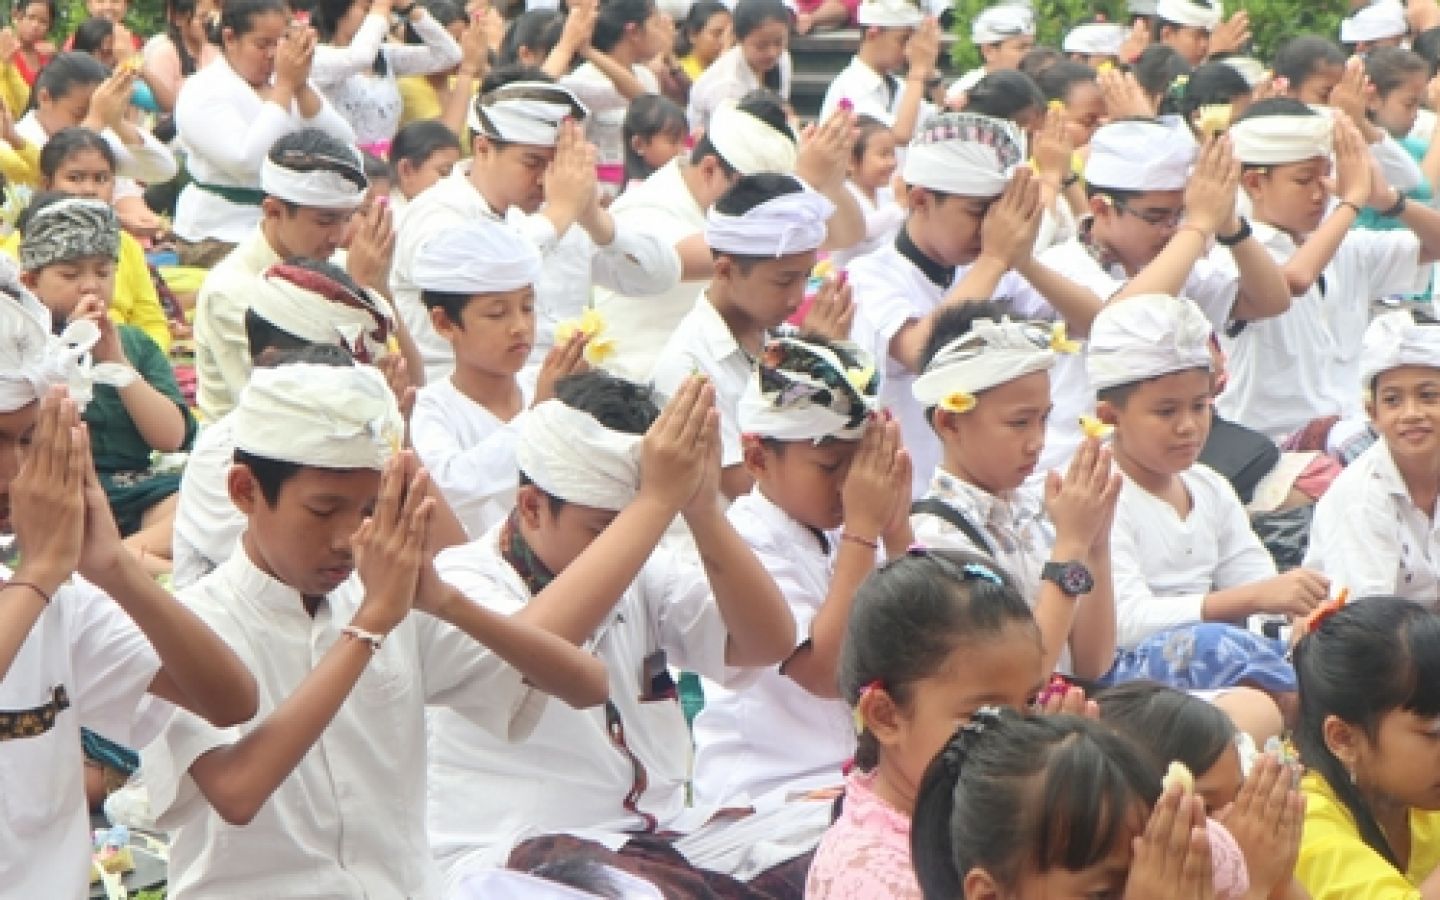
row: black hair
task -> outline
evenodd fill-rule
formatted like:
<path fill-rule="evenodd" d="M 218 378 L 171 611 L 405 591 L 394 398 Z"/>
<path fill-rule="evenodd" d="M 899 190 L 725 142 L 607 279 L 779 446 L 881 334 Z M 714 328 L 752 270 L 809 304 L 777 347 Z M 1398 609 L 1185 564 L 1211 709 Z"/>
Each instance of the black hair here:
<path fill-rule="evenodd" d="M 642 26 L 655 11 L 655 0 L 606 0 L 599 7 L 591 41 L 592 47 L 607 54 L 624 38 L 626 25 Z"/>
<path fill-rule="evenodd" d="M 627 183 L 634 180 L 643 180 L 655 171 L 632 145 L 633 139 L 639 137 L 648 139 L 662 134 L 673 134 L 683 137 L 688 131 L 688 121 L 684 110 L 671 100 L 660 94 L 646 94 L 632 100 L 627 108 L 622 127 L 622 135 L 624 147 L 624 178 Z"/>
<path fill-rule="evenodd" d="M 424 0 L 421 4 L 442 27 L 448 26 L 455 22 L 464 22 L 469 20 L 462 5 L 452 0 Z M 411 25 L 407 19 L 407 29 Z"/>
<path fill-rule="evenodd" d="M 1440 716 L 1440 617 L 1419 604 L 1397 597 L 1367 597 L 1347 605 L 1323 621 L 1294 647 L 1294 663 L 1298 680 L 1300 709 L 1294 739 L 1305 768 L 1322 777 L 1356 822 L 1363 841 L 1399 870 L 1395 853 L 1345 764 L 1331 751 L 1324 734 L 1325 721 L 1332 716 L 1360 730 L 1374 742 L 1383 716 L 1394 710 L 1404 710 L 1425 718 Z"/>
<path fill-rule="evenodd" d="M 713 204 L 716 212 L 730 216 L 741 216 L 761 204 L 787 194 L 801 192 L 806 188 L 794 176 L 772 173 L 761 173 L 752 175 L 743 175 Z M 754 256 L 721 252 L 711 248 L 712 257 L 727 256 L 734 259 L 742 274 L 747 274 L 754 265 L 770 257 Z"/>
<path fill-rule="evenodd" d="M 256 19 L 263 15 L 277 13 L 288 15 L 289 9 L 284 0 L 225 0 L 222 6 L 221 16 L 210 37 L 212 43 L 222 45 L 223 32 L 227 29 L 231 30 L 233 35 L 237 39 L 249 33 L 254 29 Z"/>
<path fill-rule="evenodd" d="M 339 22 L 358 0 L 315 0 L 311 9 L 310 23 L 315 29 L 319 41 L 323 43 L 333 42 Z M 382 78 L 389 70 L 383 44 L 371 62 L 371 71 Z"/>
<path fill-rule="evenodd" d="M 1017 69 L 1034 79 L 1038 79 L 1039 75 L 1065 59 L 1064 55 L 1057 49 L 1046 46 L 1035 46 L 1022 57 Z"/>
<path fill-rule="evenodd" d="M 642 435 L 647 432 L 659 414 L 653 390 L 649 387 L 608 374 L 600 369 L 565 377 L 556 383 L 554 396 L 566 405 L 589 414 L 610 430 L 633 435 Z"/>
<path fill-rule="evenodd" d="M 234 452 L 234 462 L 249 469 L 267 505 L 273 508 L 277 502 L 283 486 L 306 467 L 302 465 L 261 456 L 237 448 Z M 267 360 L 263 367 L 272 368 L 287 364 L 304 363 L 345 368 L 355 366 L 354 358 L 342 347 L 322 344 L 304 344 L 297 347 L 285 347 L 271 359 Z"/>
<path fill-rule="evenodd" d="M 936 314 L 921 354 L 921 369 L 922 373 L 941 349 L 955 339 L 971 331 L 975 322 L 987 319 L 999 321 L 1005 313 L 995 302 L 988 300 L 977 302 L 949 303 Z"/>
<path fill-rule="evenodd" d="M 430 290 L 421 290 L 420 295 L 420 300 L 427 310 L 438 308 L 442 309 L 447 320 L 458 327 L 462 327 L 462 317 L 464 308 L 468 305 L 474 295 L 465 293 Z"/>
<path fill-rule="evenodd" d="M 484 78 L 478 94 L 483 95 L 509 84 L 522 81 L 527 82 L 554 83 L 554 78 L 538 66 L 530 66 L 519 63 L 515 63 L 491 68 Z"/>
<path fill-rule="evenodd" d="M 1433 79 L 1440 70 L 1440 25 L 1420 33 L 1411 41 L 1411 49 L 1429 64 L 1429 76 Z"/>
<path fill-rule="evenodd" d="M 719 0 L 699 0 L 692 4 L 683 21 L 677 29 L 675 55 L 680 58 L 688 55 L 694 50 L 693 35 L 703 31 L 713 16 L 724 14 L 727 18 L 731 15 L 729 7 Z"/>
<path fill-rule="evenodd" d="M 751 33 L 770 22 L 780 22 L 789 28 L 792 21 L 790 10 L 779 0 L 740 0 L 732 9 L 732 26 L 736 42 L 741 42 Z M 781 88 L 780 77 L 780 67 L 778 64 L 769 71 L 762 74 L 761 81 L 764 87 L 777 91 Z"/>
<path fill-rule="evenodd" d="M 1024 872 L 1081 871 L 1101 863 L 1135 831 L 1137 810 L 1151 808 L 1162 792 L 1160 772 L 1136 746 L 1101 724 L 1075 716 L 1029 716 L 1007 710 L 983 711 L 959 729 L 930 765 L 919 787 L 911 829 L 912 862 L 925 900 L 953 900 L 964 895 L 963 880 L 970 871 L 982 868 L 1003 887 L 1014 889 Z"/>
<path fill-rule="evenodd" d="M 197 0 L 166 0 L 166 34 L 173 46 L 179 60 L 182 77 L 187 78 L 198 70 L 197 60 L 193 57 L 185 43 L 184 37 L 176 20 L 192 18 L 196 12 Z"/>
<path fill-rule="evenodd" d="M 1058 101 L 1065 102 L 1070 92 L 1075 85 L 1087 82 L 1097 82 L 1096 70 L 1085 64 L 1068 60 L 1061 60 L 1032 77 L 1047 101 Z"/>
<path fill-rule="evenodd" d="M 1033 615 L 1008 574 L 997 567 L 989 557 L 967 551 L 929 550 L 898 558 L 873 573 L 856 592 L 838 661 L 837 676 L 840 695 L 854 708 L 866 686 L 878 683 L 900 705 L 909 703 L 913 684 L 935 674 L 958 645 L 993 637 L 1015 624 L 1028 628 L 1039 642 Z M 879 744 L 867 728 L 858 736 L 855 763 L 861 770 L 872 770 L 879 762 Z M 966 570 L 977 566 L 998 577 L 999 583 Z"/>
<path fill-rule="evenodd" d="M 103 82 L 109 76 L 105 66 L 87 52 L 66 51 L 57 54 L 39 72 L 34 83 L 26 111 L 36 110 L 42 89 L 53 101 L 69 95 L 76 87 L 93 87 Z"/>
<path fill-rule="evenodd" d="M 965 111 L 990 116 L 994 118 L 1011 120 L 1029 108 L 1043 113 L 1046 107 L 1046 99 L 1036 81 L 1018 70 L 1005 69 L 987 74 L 968 92 Z"/>
<path fill-rule="evenodd" d="M 1292 90 L 1298 89 L 1302 82 L 1317 71 L 1323 65 L 1345 66 L 1347 56 L 1336 43 L 1322 36 L 1310 34 L 1297 36 L 1281 44 L 1274 55 L 1272 67 L 1275 77 L 1288 80 Z"/>
<path fill-rule="evenodd" d="M 116 169 L 117 163 L 113 148 L 100 134 L 80 126 L 72 126 L 59 130 L 49 139 L 41 150 L 39 161 L 42 176 L 47 179 L 53 179 L 60 166 L 70 157 L 83 151 L 92 150 L 99 153 L 108 163 L 113 174 Z"/>
<path fill-rule="evenodd" d="M 261 358 L 265 351 L 270 350 L 291 351 L 313 346 L 312 342 L 284 330 L 263 318 L 251 308 L 247 307 L 244 314 L 244 325 L 248 349 L 252 363 Z"/>
<path fill-rule="evenodd" d="M 853 164 L 858 165 L 862 162 L 871 138 L 878 133 L 890 131 L 889 126 L 881 120 L 868 114 L 861 114 L 857 116 L 855 128 L 855 140 L 852 150 L 851 158 Z"/>
<path fill-rule="evenodd" d="M 520 62 L 519 51 L 522 47 L 543 56 L 547 55 L 558 43 L 563 31 L 565 16 L 556 10 L 528 10 L 514 20 L 506 32 L 499 49 L 499 61 L 501 65 L 514 65 Z"/>
<path fill-rule="evenodd" d="M 362 170 L 368 181 L 372 181 L 376 179 L 392 179 L 394 174 L 391 166 L 388 161 L 368 151 L 361 150 L 361 156 Z"/>
<path fill-rule="evenodd" d="M 615 900 L 622 900 L 626 895 L 625 887 L 617 883 L 611 868 L 599 860 L 581 856 L 550 860 L 530 870 L 529 874 L 542 879 L 575 888 L 589 895 Z"/>
<path fill-rule="evenodd" d="M 1174 113 L 1189 121 L 1198 110 L 1205 106 L 1231 104 L 1239 97 L 1251 95 L 1252 90 L 1245 78 L 1232 66 L 1222 61 L 1202 64 L 1193 71 L 1176 98 L 1167 97 L 1161 108 L 1161 113 Z"/>
<path fill-rule="evenodd" d="M 1151 98 L 1163 98 L 1171 91 L 1178 79 L 1191 73 L 1192 67 L 1188 61 L 1171 47 L 1161 44 L 1152 44 L 1143 51 L 1134 65 L 1132 70 L 1139 85 Z"/>
<path fill-rule="evenodd" d="M 113 38 L 116 24 L 113 20 L 102 17 L 89 17 L 74 30 L 71 47 L 73 51 L 85 53 L 95 56 L 99 53 L 106 38 Z"/>
<path fill-rule="evenodd" d="M 1382 98 L 1403 84 L 1410 77 L 1418 74 L 1428 79 L 1430 65 L 1423 57 L 1407 49 L 1396 47 L 1376 48 L 1365 56 L 1365 67 L 1367 76 L 1374 88 L 1377 96 Z"/>
<path fill-rule="evenodd" d="M 1148 751 L 1154 762 L 1163 768 L 1173 761 L 1179 761 L 1198 777 L 1209 771 L 1228 749 L 1235 746 L 1236 727 L 1226 714 L 1213 705 L 1184 692 L 1152 681 L 1138 680 L 1110 686 L 1093 695 L 1100 709 L 1101 720 Z"/>
<path fill-rule="evenodd" d="M 455 133 L 439 120 L 429 119 L 410 122 L 400 128 L 391 143 L 388 157 L 392 167 L 397 167 L 402 160 L 407 161 L 414 167 L 420 167 L 436 153 L 447 148 L 460 149 L 459 140 Z"/>
<path fill-rule="evenodd" d="M 368 180 L 353 148 L 320 128 L 307 127 L 286 134 L 275 141 L 267 155 L 271 163 L 299 172 L 324 171 L 339 175 L 362 190 L 368 188 Z M 295 206 L 287 202 L 287 208 Z"/>

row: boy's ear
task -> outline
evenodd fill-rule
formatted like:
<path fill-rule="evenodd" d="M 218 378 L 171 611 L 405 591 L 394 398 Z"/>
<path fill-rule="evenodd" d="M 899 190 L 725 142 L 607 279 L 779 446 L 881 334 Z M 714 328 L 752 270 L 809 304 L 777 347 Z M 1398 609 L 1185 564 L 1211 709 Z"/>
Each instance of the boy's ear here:
<path fill-rule="evenodd" d="M 548 503 L 542 492 L 532 484 L 526 484 L 520 486 L 517 492 L 516 503 L 516 509 L 522 524 L 532 529 L 538 528 L 542 509 Z"/>
<path fill-rule="evenodd" d="M 1253 194 L 1259 191 L 1264 173 L 1262 169 L 1247 169 L 1242 171 L 1241 184 L 1248 194 Z"/>
<path fill-rule="evenodd" d="M 715 259 L 713 277 L 717 281 L 721 280 L 728 281 L 732 279 L 735 273 L 735 266 L 733 258 L 725 255 L 721 255 Z"/>
<path fill-rule="evenodd" d="M 1099 218 L 1110 215 L 1113 210 L 1113 200 L 1105 194 L 1096 194 L 1087 198 L 1089 209 L 1093 216 Z"/>
<path fill-rule="evenodd" d="M 1113 402 L 1106 400 L 1102 400 L 1097 403 L 1096 412 L 1096 417 L 1102 422 L 1107 425 L 1114 426 L 1118 418 L 1118 410 Z"/>
<path fill-rule="evenodd" d="M 768 472 L 770 455 L 760 438 L 753 434 L 742 434 L 742 460 L 746 470 L 751 477 L 758 480 L 762 475 Z"/>
<path fill-rule="evenodd" d="M 958 441 L 959 427 L 961 413 L 957 413 L 941 409 L 937 407 L 931 411 L 931 424 L 943 444 L 949 441 Z"/>
<path fill-rule="evenodd" d="M 33 290 L 36 283 L 36 272 L 28 270 L 21 270 L 19 275 L 21 283 L 27 287 Z"/>
<path fill-rule="evenodd" d="M 230 498 L 235 507 L 248 517 L 254 513 L 259 504 L 264 503 L 264 497 L 252 471 L 245 464 L 237 463 L 231 466 L 227 478 L 227 487 Z"/>
<path fill-rule="evenodd" d="M 452 339 L 452 333 L 460 327 L 451 320 L 446 310 L 439 305 L 428 309 L 429 318 L 432 326 L 438 335 L 447 341 Z"/>

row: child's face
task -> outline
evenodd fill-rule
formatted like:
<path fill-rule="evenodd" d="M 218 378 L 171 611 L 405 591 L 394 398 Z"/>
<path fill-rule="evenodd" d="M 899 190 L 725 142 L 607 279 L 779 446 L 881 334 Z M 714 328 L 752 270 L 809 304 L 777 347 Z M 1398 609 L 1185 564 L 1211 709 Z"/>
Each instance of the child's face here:
<path fill-rule="evenodd" d="M 85 301 L 96 301 L 107 308 L 113 296 L 116 262 L 112 259 L 101 256 L 91 256 L 52 263 L 32 272 L 24 273 L 24 279 L 36 295 L 50 310 L 57 321 L 67 321 L 78 306 Z"/>
<path fill-rule="evenodd" d="M 1119 258 L 1128 270 L 1137 272 L 1152 262 L 1174 236 L 1184 211 L 1184 191 L 1147 191 L 1127 199 L 1107 201 L 1097 195 L 1091 202 L 1096 237 Z"/>
<path fill-rule="evenodd" d="M 1187 26 L 1166 27 L 1163 37 L 1163 43 L 1171 47 L 1189 62 L 1192 67 L 1202 65 L 1209 51 L 1210 32 L 1203 27 Z"/>
<path fill-rule="evenodd" d="M 947 413 L 937 410 L 935 417 L 944 450 L 945 467 L 955 475 L 992 494 L 1016 489 L 1034 472 L 1044 445 L 1045 429 L 1051 407 L 1049 372 L 1035 372 L 980 393 L 974 407 L 966 413 Z"/>
<path fill-rule="evenodd" d="M 10 512 L 9 490 L 28 449 L 38 415 L 40 406 L 37 400 L 16 411 L 0 414 L 0 533 L 13 533 Z"/>
<path fill-rule="evenodd" d="M 1376 124 L 1398 139 L 1406 137 L 1414 127 L 1427 85 L 1425 73 L 1414 71 L 1382 97 L 1375 97 L 1370 100 L 1369 107 Z"/>
<path fill-rule="evenodd" d="M 1082 80 L 1072 85 L 1065 99 L 1064 115 L 1067 134 L 1073 146 L 1077 148 L 1088 145 L 1094 133 L 1103 122 L 1106 114 L 1106 106 L 1098 84 L 1094 81 Z"/>
<path fill-rule="evenodd" d="M 1420 366 L 1404 366 L 1380 374 L 1376 380 L 1373 395 L 1367 406 L 1376 428 L 1384 438 L 1397 463 L 1432 465 L 1440 452 L 1440 369 Z"/>
<path fill-rule="evenodd" d="M 355 562 L 350 540 L 374 506 L 380 483 L 380 472 L 366 469 L 338 470 L 304 467 L 282 485 L 273 507 L 267 503 L 247 466 L 234 465 L 228 480 L 232 499 L 249 520 L 244 541 L 256 565 L 270 576 L 309 597 L 326 596 L 353 574 Z"/>
<path fill-rule="evenodd" d="M 747 468 L 766 497 L 788 515 L 811 529 L 827 532 L 844 524 L 843 486 L 859 441 L 826 440 L 818 444 L 807 441 L 789 441 L 771 446 L 747 438 L 745 451 Z"/>
<path fill-rule="evenodd" d="M 946 266 L 971 265 L 979 256 L 982 248 L 980 234 L 984 218 L 993 203 L 993 199 L 953 195 L 942 197 L 926 190 L 911 190 L 911 216 L 907 225 L 911 238 L 923 243 L 936 262 Z"/>
<path fill-rule="evenodd" d="M 891 769 L 908 794 L 914 795 L 929 764 L 940 752 L 957 729 L 980 708 L 989 705 L 1023 709 L 1040 688 L 1044 678 L 1039 638 L 1034 623 L 1011 623 L 996 634 L 958 644 L 938 672 L 909 686 L 909 699 L 898 708 L 899 726 L 892 735 L 888 730 L 882 739 L 881 762 Z"/>
<path fill-rule="evenodd" d="M 889 185 L 898 167 L 895 137 L 888 128 L 874 131 L 867 138 L 864 152 L 858 166 L 852 166 L 852 180 L 858 185 L 866 189 L 875 190 Z"/>
<path fill-rule="evenodd" d="M 570 565 L 614 521 L 617 512 L 568 502 L 552 512 L 549 498 L 533 485 L 524 485 L 518 490 L 517 503 L 523 535 L 532 550 L 550 572 L 557 575 Z"/>
<path fill-rule="evenodd" d="M 752 71 L 759 74 L 765 74 L 778 65 L 787 48 L 789 28 L 787 23 L 771 20 L 753 30 L 741 41 L 742 51 L 745 61 Z"/>
<path fill-rule="evenodd" d="M 514 375 L 524 367 L 533 345 L 535 336 L 535 294 L 532 286 L 512 291 L 474 295 L 461 311 L 460 323 L 454 323 L 438 308 L 432 312 L 431 319 L 439 335 L 451 344 L 455 353 L 457 365 L 466 369 L 496 376 Z"/>
<path fill-rule="evenodd" d="M 36 99 L 36 114 L 47 135 L 52 135 L 65 128 L 80 125 L 88 111 L 91 97 L 99 84 L 74 84 L 66 94 L 58 97 L 51 96 L 47 90 L 40 90 Z"/>
<path fill-rule="evenodd" d="M 413 198 L 442 179 L 449 176 L 460 157 L 459 147 L 442 147 L 434 152 L 417 166 L 404 159 L 396 167 L 399 187 L 401 192 L 407 200 Z"/>
<path fill-rule="evenodd" d="M 1114 419 L 1117 454 L 1140 468 L 1157 475 L 1173 475 L 1184 471 L 1195 463 L 1208 435 L 1211 422 L 1211 380 L 1208 368 L 1172 373 L 1141 383 L 1123 404 L 1101 403 L 1101 418 Z"/>
<path fill-rule="evenodd" d="M 1297 85 L 1291 89 L 1296 100 L 1310 105 L 1327 105 L 1332 91 L 1344 75 L 1344 68 L 1340 63 L 1327 63 L 1317 64 L 1307 76 Z"/>
<path fill-rule="evenodd" d="M 1244 182 L 1253 204 L 1256 218 L 1292 235 L 1302 237 L 1314 232 L 1324 218 L 1330 194 L 1324 178 L 1330 173 L 1330 164 L 1328 159 L 1318 157 L 1308 161 L 1272 166 L 1266 171 L 1246 173 Z"/>
<path fill-rule="evenodd" d="M 86 5 L 87 10 L 92 17 L 105 18 L 117 23 L 123 20 L 126 13 L 128 4 L 127 0 L 87 0 Z"/>
<path fill-rule="evenodd" d="M 638 135 L 632 138 L 637 152 L 650 168 L 659 169 L 666 165 L 683 153 L 686 135 L 683 130 L 666 130 L 647 137 Z"/>
<path fill-rule="evenodd" d="M 1035 38 L 1027 34 L 1008 38 L 998 43 L 980 46 L 986 70 L 991 72 L 1003 70 L 1018 69 L 1021 61 L 1027 53 L 1034 48 Z"/>
<path fill-rule="evenodd" d="M 50 30 L 52 22 L 48 6 L 44 3 L 32 3 L 17 7 L 14 19 L 15 33 L 18 42 L 23 45 L 33 45 L 43 40 Z"/>
<path fill-rule="evenodd" d="M 731 16 L 726 12 L 718 12 L 710 16 L 702 29 L 691 34 L 692 51 L 696 57 L 707 63 L 712 61 L 729 46 L 731 39 Z"/>
<path fill-rule="evenodd" d="M 1381 716 L 1373 741 L 1359 728 L 1347 726 L 1354 740 L 1355 756 L 1352 768 L 1356 781 L 1364 793 L 1397 805 L 1427 810 L 1440 810 L 1440 780 L 1432 774 L 1440 770 L 1440 719 L 1423 717 L 1405 709 L 1392 709 Z"/>
<path fill-rule="evenodd" d="M 112 166 L 101 152 L 93 148 L 85 148 L 70 155 L 61 162 L 46 187 L 82 197 L 97 199 L 109 204 L 112 200 L 114 187 L 114 174 Z"/>
<path fill-rule="evenodd" d="M 652 6 L 651 13 L 636 32 L 636 58 L 641 61 L 648 61 L 674 44 L 674 23 L 667 14 Z"/>
<path fill-rule="evenodd" d="M 722 257 L 717 261 L 716 278 L 727 280 L 730 303 L 748 319 L 751 325 L 766 329 L 776 328 L 798 310 L 803 303 L 806 282 L 818 256 L 814 250 L 754 262 L 746 272 L 733 258 Z"/>
<path fill-rule="evenodd" d="M 1206 809 L 1213 815 L 1235 801 L 1242 785 L 1244 777 L 1238 748 L 1232 741 L 1209 769 L 1195 777 L 1195 792 L 1205 799 Z"/>
<path fill-rule="evenodd" d="M 872 48 L 874 64 L 884 72 L 892 71 L 901 68 L 905 61 L 905 47 L 914 29 L 908 28 L 873 28 L 866 31 L 866 35 Z"/>

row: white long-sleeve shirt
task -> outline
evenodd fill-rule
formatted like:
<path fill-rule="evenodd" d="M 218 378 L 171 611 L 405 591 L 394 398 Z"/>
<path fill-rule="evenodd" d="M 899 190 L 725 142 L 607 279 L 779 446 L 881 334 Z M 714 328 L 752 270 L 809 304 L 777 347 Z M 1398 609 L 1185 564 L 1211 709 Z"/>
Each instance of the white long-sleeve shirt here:
<path fill-rule="evenodd" d="M 392 140 L 400 125 L 402 102 L 396 79 L 404 76 L 429 74 L 450 69 L 461 61 L 462 51 L 450 33 L 426 11 L 411 24 L 423 45 L 386 44 L 389 24 L 386 18 L 374 13 L 368 14 L 347 47 L 316 46 L 311 81 L 355 131 L 356 140 L 362 147 Z M 382 75 L 372 72 L 376 55 L 384 53 L 387 71 Z"/>
<path fill-rule="evenodd" d="M 136 126 L 142 142 L 128 146 L 114 130 L 107 127 L 100 134 L 115 154 L 116 172 L 115 198 L 141 195 L 142 189 L 138 183 L 162 183 L 170 180 L 178 171 L 178 165 L 172 152 L 145 128 Z M 33 110 L 24 115 L 16 124 L 16 130 L 27 141 L 42 148 L 50 138 Z"/>
<path fill-rule="evenodd" d="M 229 64 L 223 56 L 185 81 L 174 109 L 178 136 L 188 152 L 187 167 L 196 182 L 258 191 L 261 163 L 279 137 L 305 127 L 320 128 L 348 146 L 357 143 L 351 126 L 322 98 L 321 108 L 313 118 L 303 117 L 294 103 L 288 109 L 264 99 Z M 231 202 L 192 183 L 185 187 L 178 200 L 174 225 L 175 234 L 189 241 L 213 239 L 230 242 L 241 242 L 261 220 L 260 206 Z"/>
<path fill-rule="evenodd" d="M 692 130 L 709 128 L 710 118 L 722 102 L 739 100 L 752 91 L 766 86 L 745 61 L 742 47 L 737 44 L 720 55 L 692 85 L 687 113 Z M 788 100 L 790 95 L 793 67 L 791 56 L 788 51 L 781 55 L 778 65 L 780 82 L 778 94 Z"/>

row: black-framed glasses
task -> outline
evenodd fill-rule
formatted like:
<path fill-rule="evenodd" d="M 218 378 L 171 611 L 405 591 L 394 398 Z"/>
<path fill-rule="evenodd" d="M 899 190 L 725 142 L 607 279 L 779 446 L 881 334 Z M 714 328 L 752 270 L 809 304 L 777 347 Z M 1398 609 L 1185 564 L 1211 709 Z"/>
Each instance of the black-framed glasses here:
<path fill-rule="evenodd" d="M 1114 207 L 1122 213 L 1127 213 L 1139 219 L 1154 228 L 1177 228 L 1184 216 L 1184 209 L 1172 210 L 1158 210 L 1154 209 L 1142 210 L 1137 210 L 1124 201 L 1114 200 Z"/>

